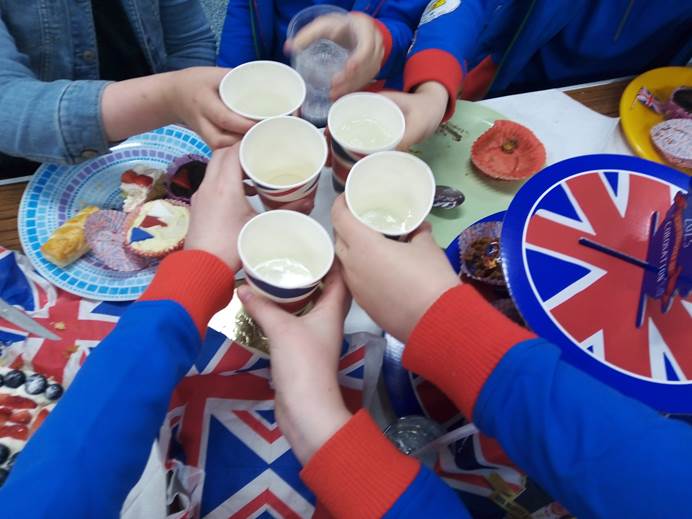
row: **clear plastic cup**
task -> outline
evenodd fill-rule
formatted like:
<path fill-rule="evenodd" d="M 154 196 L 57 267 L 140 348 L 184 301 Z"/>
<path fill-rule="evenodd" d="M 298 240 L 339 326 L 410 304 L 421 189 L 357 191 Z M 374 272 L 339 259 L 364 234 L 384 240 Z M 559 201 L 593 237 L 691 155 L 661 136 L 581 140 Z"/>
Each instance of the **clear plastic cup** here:
<path fill-rule="evenodd" d="M 314 42 L 306 48 L 292 55 L 290 63 L 303 78 L 306 84 L 306 97 L 300 112 L 301 116 L 318 127 L 326 126 L 328 113 L 332 103 L 330 96 L 331 85 L 333 78 L 338 72 L 342 71 L 349 56 L 350 50 L 330 40 L 322 38 Z M 301 29 L 321 16 L 337 14 L 345 16 L 349 12 L 339 7 L 326 4 L 312 6 L 302 10 L 295 15 L 290 22 L 287 29 L 287 40 L 296 36 Z"/>

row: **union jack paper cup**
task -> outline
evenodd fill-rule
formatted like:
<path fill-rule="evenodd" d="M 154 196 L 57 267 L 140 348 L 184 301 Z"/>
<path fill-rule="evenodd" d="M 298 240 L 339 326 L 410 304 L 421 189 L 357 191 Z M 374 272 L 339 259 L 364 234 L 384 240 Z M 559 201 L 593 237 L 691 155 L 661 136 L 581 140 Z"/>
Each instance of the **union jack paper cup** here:
<path fill-rule="evenodd" d="M 293 69 L 285 64 L 273 61 L 263 61 L 259 60 L 246 63 L 232 69 L 224 76 L 219 85 L 219 95 L 224 104 L 232 111 L 248 119 L 258 121 L 277 116 L 297 114 L 306 97 L 306 86 L 302 77 Z"/>
<path fill-rule="evenodd" d="M 388 98 L 379 94 L 360 92 L 344 96 L 333 104 L 328 114 L 328 128 L 331 146 L 331 164 L 333 171 L 333 183 L 336 191 L 343 191 L 350 170 L 359 159 L 376 152 L 395 149 L 402 139 L 405 131 L 405 118 L 398 106 Z"/>
<path fill-rule="evenodd" d="M 245 224 L 238 236 L 238 251 L 248 283 L 257 291 L 279 304 L 288 311 L 298 313 L 308 305 L 317 295 L 318 286 L 331 267 L 334 259 L 334 248 L 330 236 L 320 224 L 310 217 L 294 211 L 277 210 L 259 214 Z"/>
<path fill-rule="evenodd" d="M 404 240 L 416 229 L 420 226 L 431 210 L 435 192 L 435 182 L 431 169 L 425 162 L 411 154 L 398 151 L 383 151 L 367 156 L 356 163 L 346 180 L 345 195 L 347 205 L 352 214 L 363 223 L 390 238 Z"/>
<path fill-rule="evenodd" d="M 322 133 L 310 123 L 296 117 L 284 116 L 267 119 L 253 126 L 245 135 L 240 145 L 240 160 L 243 170 L 254 185 L 266 209 L 277 209 L 289 203 L 308 198 L 315 199 L 320 173 L 325 164 L 328 151 L 326 141 Z"/>

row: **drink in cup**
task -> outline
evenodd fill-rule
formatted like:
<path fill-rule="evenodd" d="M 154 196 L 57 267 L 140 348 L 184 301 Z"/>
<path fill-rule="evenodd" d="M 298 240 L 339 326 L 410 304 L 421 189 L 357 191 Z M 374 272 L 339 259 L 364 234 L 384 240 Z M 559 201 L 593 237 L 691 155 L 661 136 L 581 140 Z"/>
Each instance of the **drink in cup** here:
<path fill-rule="evenodd" d="M 248 282 L 258 291 L 290 312 L 299 313 L 316 295 L 319 284 L 330 269 L 334 258 L 334 249 L 330 236 L 320 224 L 310 217 L 294 211 L 276 210 L 257 215 L 245 224 L 238 237 L 238 250 Z"/>
<path fill-rule="evenodd" d="M 226 106 L 234 112 L 246 118 L 258 121 L 277 116 L 296 114 L 305 100 L 306 90 L 305 84 L 301 76 L 289 66 L 278 62 L 270 61 L 252 61 L 239 66 L 228 72 L 219 84 L 219 95 Z"/>
<path fill-rule="evenodd" d="M 243 170 L 253 183 L 266 209 L 280 208 L 288 203 L 308 198 L 315 199 L 320 173 L 326 161 L 328 151 L 326 141 L 321 132 L 310 123 L 297 117 L 284 116 L 264 120 L 252 127 L 242 139 L 240 149 L 240 161 Z"/>
<path fill-rule="evenodd" d="M 333 177 L 334 186 L 337 191 L 342 191 L 352 167 L 359 159 L 376 152 L 393 149 L 400 143 L 405 131 L 405 122 L 404 115 L 396 104 L 385 96 L 372 93 L 354 93 L 340 98 L 329 111 L 328 126 L 331 142 Z"/>
<path fill-rule="evenodd" d="M 384 151 L 367 156 L 356 163 L 346 181 L 345 195 L 348 208 L 357 219 L 377 231 L 391 238 L 404 239 L 412 232 L 419 227 L 431 210 L 435 191 L 435 182 L 432 172 L 427 164 L 420 159 L 408 153 L 396 151 Z"/>
<path fill-rule="evenodd" d="M 349 49 L 345 48 L 333 41 L 322 38 L 313 42 L 307 47 L 292 55 L 291 64 L 305 80 L 307 91 L 305 102 L 301 108 L 301 116 L 321 128 L 326 126 L 328 112 L 332 102 L 330 95 L 331 86 L 333 78 L 338 72 L 342 71 L 349 56 Z M 323 4 L 312 6 L 302 10 L 293 17 L 287 28 L 287 39 L 292 39 L 306 26 L 321 16 L 330 15 L 337 15 L 346 16 L 347 11 L 337 6 Z"/>

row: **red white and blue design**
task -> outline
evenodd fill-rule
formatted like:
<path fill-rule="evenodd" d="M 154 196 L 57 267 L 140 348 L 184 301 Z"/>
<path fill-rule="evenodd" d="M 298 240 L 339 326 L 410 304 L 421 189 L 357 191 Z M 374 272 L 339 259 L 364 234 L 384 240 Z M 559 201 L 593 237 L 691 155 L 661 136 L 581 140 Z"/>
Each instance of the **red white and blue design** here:
<path fill-rule="evenodd" d="M 174 394 L 160 438 L 162 445 L 168 445 L 169 467 L 172 460 L 204 470 L 200 506 L 198 492 L 189 488 L 192 507 L 201 506 L 202 516 L 215 518 L 276 517 L 291 518 L 321 516 L 314 497 L 299 479 L 300 466 L 276 424 L 268 358 L 232 341 L 213 329 L 209 329 L 199 357 Z M 0 359 L 4 365 L 43 373 L 68 386 L 90 353 L 111 330 L 130 302 L 100 302 L 82 299 L 53 286 L 33 270 L 27 258 L 17 253 L 0 248 L 0 297 L 26 311 L 37 321 L 60 336 L 60 340 L 53 341 L 32 336 L 8 322 L 0 320 Z M 354 411 L 362 406 L 366 344 L 344 342 L 339 368 L 339 379 L 346 404 Z"/>
<path fill-rule="evenodd" d="M 617 389 L 662 411 L 684 413 L 692 412 L 692 298 L 685 280 L 690 267 L 667 260 L 687 261 L 683 245 L 692 241 L 692 220 L 686 221 L 685 201 L 690 178 L 670 168 L 638 158 L 609 155 L 593 155 L 567 160 L 549 167 L 533 177 L 520 190 L 507 211 L 501 239 L 505 272 L 511 293 L 523 317 L 535 332 L 563 348 L 565 359 Z M 663 302 L 655 297 L 664 297 L 664 289 L 657 292 L 655 277 L 672 278 L 676 279 Z M 677 231 L 665 234 L 661 227 L 666 221 Z M 652 248 L 657 250 L 656 259 L 667 258 L 660 266 L 651 253 Z"/>
<path fill-rule="evenodd" d="M 210 329 L 200 357 L 174 394 L 161 441 L 169 444 L 169 457 L 205 470 L 200 516 L 211 518 L 248 517 L 312 517 L 316 510 L 315 498 L 299 478 L 300 466 L 276 422 L 268 359 L 243 347 Z M 340 364 L 339 379 L 347 405 L 353 410 L 361 407 L 365 356 L 365 345 L 345 343 Z"/>

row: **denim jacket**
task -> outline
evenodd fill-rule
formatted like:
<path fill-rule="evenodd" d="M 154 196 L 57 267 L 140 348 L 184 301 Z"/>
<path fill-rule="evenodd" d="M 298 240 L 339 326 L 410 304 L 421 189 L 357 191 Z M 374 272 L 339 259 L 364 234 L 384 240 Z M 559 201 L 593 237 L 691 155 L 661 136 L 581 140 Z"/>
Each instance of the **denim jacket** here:
<path fill-rule="evenodd" d="M 0 152 L 43 162 L 75 163 L 107 151 L 109 144 L 102 123 L 100 104 L 102 93 L 108 82 L 99 80 L 99 65 L 96 36 L 90 0 L 0 0 Z M 160 72 L 199 65 L 213 65 L 215 60 L 215 40 L 199 0 L 121 0 L 134 33 L 153 72 Z"/>

